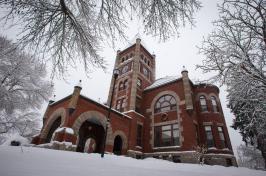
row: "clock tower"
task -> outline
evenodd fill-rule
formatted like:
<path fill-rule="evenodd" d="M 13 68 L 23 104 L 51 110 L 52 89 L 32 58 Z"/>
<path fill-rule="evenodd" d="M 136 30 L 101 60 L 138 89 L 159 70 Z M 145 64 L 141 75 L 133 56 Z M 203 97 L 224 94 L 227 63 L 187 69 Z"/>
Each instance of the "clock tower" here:
<path fill-rule="evenodd" d="M 136 43 L 130 46 L 122 51 L 118 50 L 117 53 L 114 68 L 119 70 L 119 75 L 115 82 L 113 76 L 111 82 L 108 99 L 108 106 L 110 103 L 110 99 L 113 86 L 115 86 L 114 96 L 112 104 L 112 108 L 113 108 L 121 112 L 132 111 L 140 112 L 140 108 L 142 100 L 142 93 L 145 88 L 153 83 L 155 79 L 155 55 L 150 54 L 150 53 L 141 43 L 141 39 L 137 38 Z"/>

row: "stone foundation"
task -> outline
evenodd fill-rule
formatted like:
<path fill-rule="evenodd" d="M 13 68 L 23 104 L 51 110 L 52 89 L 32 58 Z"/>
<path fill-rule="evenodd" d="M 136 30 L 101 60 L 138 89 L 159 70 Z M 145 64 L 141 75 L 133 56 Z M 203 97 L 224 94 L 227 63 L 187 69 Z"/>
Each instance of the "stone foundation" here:
<path fill-rule="evenodd" d="M 147 153 L 143 153 L 138 151 L 128 150 L 127 154 L 130 158 L 131 157 L 139 159 L 147 158 L 151 157 L 166 160 L 171 161 L 177 163 L 190 163 L 199 164 L 199 162 L 195 156 L 195 152 L 194 151 L 174 152 L 163 152 Z M 237 167 L 237 163 L 235 158 L 233 155 L 227 154 L 205 154 L 205 157 L 204 164 L 211 165 L 218 165 L 227 166 L 225 167 L 233 166 Z"/>

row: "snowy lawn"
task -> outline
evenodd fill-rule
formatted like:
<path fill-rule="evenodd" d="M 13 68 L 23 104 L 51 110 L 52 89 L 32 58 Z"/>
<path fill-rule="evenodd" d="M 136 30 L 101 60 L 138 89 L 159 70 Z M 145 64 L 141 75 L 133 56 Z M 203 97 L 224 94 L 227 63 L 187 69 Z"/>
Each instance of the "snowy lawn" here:
<path fill-rule="evenodd" d="M 105 158 L 101 158 L 99 154 L 90 154 L 61 151 L 30 147 L 23 147 L 23 153 L 20 147 L 0 146 L 0 176 L 168 176 L 172 176 L 176 175 L 181 176 L 265 176 L 266 172 L 262 171 L 251 170 L 246 168 L 242 168 L 217 166 L 209 166 L 205 165 L 203 166 L 195 164 L 178 164 L 166 161 L 151 158 L 143 160 L 138 160 L 122 156 L 117 156 L 106 154 Z"/>

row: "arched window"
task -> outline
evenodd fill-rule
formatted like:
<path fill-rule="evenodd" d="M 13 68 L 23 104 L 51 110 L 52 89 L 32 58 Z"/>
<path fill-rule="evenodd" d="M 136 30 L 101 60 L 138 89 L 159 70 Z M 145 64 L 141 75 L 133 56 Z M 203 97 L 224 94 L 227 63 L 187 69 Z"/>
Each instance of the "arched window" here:
<path fill-rule="evenodd" d="M 200 96 L 200 101 L 201 111 L 204 112 L 208 111 L 207 104 L 205 96 L 201 95 L 203 96 Z"/>
<path fill-rule="evenodd" d="M 124 84 L 122 80 L 119 84 L 119 88 L 117 89 L 122 90 L 123 90 L 124 86 Z"/>
<path fill-rule="evenodd" d="M 123 84 L 123 89 L 126 89 L 127 88 L 128 80 L 126 79 Z"/>
<path fill-rule="evenodd" d="M 155 113 L 160 112 L 165 112 L 176 109 L 177 105 L 176 106 L 176 101 L 174 97 L 170 95 L 165 95 L 161 97 L 160 97 L 156 103 L 155 106 Z"/>
<path fill-rule="evenodd" d="M 211 100 L 213 111 L 214 112 L 219 112 L 219 110 L 217 104 L 216 98 L 213 96 L 211 96 Z"/>

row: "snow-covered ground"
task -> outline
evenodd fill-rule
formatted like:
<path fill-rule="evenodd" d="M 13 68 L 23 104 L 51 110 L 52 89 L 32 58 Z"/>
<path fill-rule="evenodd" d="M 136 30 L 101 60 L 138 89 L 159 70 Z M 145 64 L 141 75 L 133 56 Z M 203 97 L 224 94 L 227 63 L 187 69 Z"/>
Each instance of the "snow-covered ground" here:
<path fill-rule="evenodd" d="M 151 158 L 143 160 L 138 160 L 122 156 L 117 156 L 106 154 L 104 158 L 101 158 L 99 154 L 89 154 L 45 149 L 30 147 L 23 147 L 23 153 L 20 147 L 0 146 L 0 176 L 89 176 L 156 176 L 172 176 L 176 175 L 181 176 L 265 176 L 266 172 L 262 171 L 251 170 L 246 168 L 242 168 L 217 166 L 209 166 L 205 165 L 203 166 L 195 164 L 177 164 L 170 162 Z"/>

